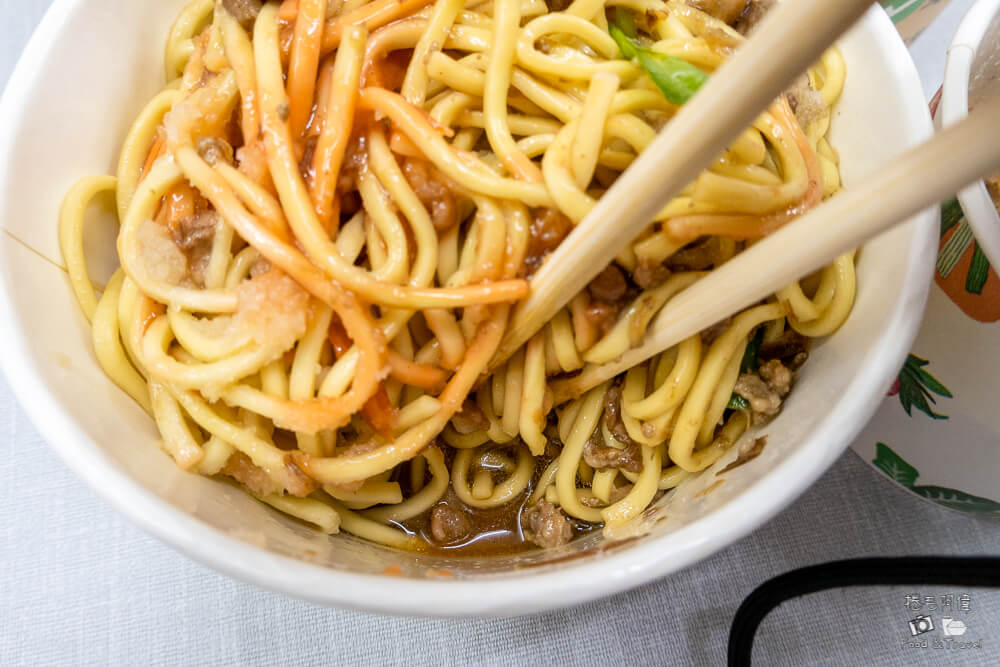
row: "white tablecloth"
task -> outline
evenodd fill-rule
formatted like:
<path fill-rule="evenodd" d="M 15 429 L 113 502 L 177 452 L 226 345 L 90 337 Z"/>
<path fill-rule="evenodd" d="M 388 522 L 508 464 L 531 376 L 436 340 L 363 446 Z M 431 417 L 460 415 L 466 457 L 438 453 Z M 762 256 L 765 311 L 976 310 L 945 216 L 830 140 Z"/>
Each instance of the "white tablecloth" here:
<path fill-rule="evenodd" d="M 494 621 L 442 621 L 387 618 L 312 606 L 235 582 L 189 561 L 131 526 L 73 476 L 48 448 L 17 405 L 5 381 L 0 381 L 0 665 L 42 664 L 492 664 L 724 664 L 729 624 L 742 598 L 766 579 L 797 567 L 843 558 L 885 555 L 975 555 L 1000 553 L 1000 522 L 970 518 L 930 504 L 892 486 L 853 454 L 848 452 L 808 493 L 758 532 L 693 568 L 629 593 L 578 608 L 542 616 Z M 815 664 L 847 665 L 1000 664 L 1000 593 L 974 589 L 946 589 L 917 586 L 836 590 L 796 600 L 777 609 L 760 628 L 755 655 L 760 664 L 794 665 Z M 50 0 L 0 0 L 0 86 L 5 83 L 22 47 Z M 979 642 L 979 648 L 914 647 L 907 622 L 951 594 L 954 613 L 968 628 L 961 640 Z M 971 0 L 955 0 L 942 17 L 912 48 L 929 95 L 940 85 L 946 43 Z M 969 610 L 958 608 L 964 594 Z"/>

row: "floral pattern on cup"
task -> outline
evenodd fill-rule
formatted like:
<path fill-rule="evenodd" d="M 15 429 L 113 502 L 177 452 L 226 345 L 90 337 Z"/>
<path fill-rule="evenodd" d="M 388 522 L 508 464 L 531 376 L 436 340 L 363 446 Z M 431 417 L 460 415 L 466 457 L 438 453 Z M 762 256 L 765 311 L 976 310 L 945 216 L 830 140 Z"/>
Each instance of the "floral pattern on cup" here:
<path fill-rule="evenodd" d="M 1000 412 L 992 407 L 1000 358 L 1000 279 L 978 244 L 956 198 L 942 203 L 939 251 L 924 323 L 911 352 L 884 402 L 851 448 L 883 474 L 919 497 L 950 509 L 1000 519 Z M 917 0 L 886 0 L 882 3 L 909 42 L 913 36 L 901 24 L 926 5 L 945 5 L 945 1 L 928 3 Z M 940 90 L 930 103 L 932 115 L 936 115 L 941 96 Z M 920 474 L 937 484 L 917 484 Z"/>
<path fill-rule="evenodd" d="M 872 463 L 887 476 L 917 495 L 948 508 L 966 512 L 1000 517 L 1000 503 L 989 499 L 969 494 L 959 490 L 937 486 L 915 484 L 920 473 L 885 443 L 880 442 L 876 443 L 876 456 Z"/>

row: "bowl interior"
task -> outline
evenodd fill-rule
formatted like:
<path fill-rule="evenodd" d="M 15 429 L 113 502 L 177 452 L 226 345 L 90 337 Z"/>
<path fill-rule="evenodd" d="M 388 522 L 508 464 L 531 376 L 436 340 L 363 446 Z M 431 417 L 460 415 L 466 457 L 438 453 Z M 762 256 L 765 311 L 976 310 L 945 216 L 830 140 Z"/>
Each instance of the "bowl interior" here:
<path fill-rule="evenodd" d="M 915 333 L 924 304 L 935 242 L 935 215 L 930 211 L 868 243 L 859 259 L 859 292 L 853 315 L 837 335 L 817 346 L 781 416 L 763 429 L 770 439 L 760 457 L 725 474 L 716 474 L 735 457 L 735 449 L 714 468 L 683 485 L 632 531 L 638 539 L 602 544 L 596 536 L 556 551 L 515 557 L 455 560 L 399 553 L 343 535 L 328 539 L 286 518 L 230 486 L 181 472 L 159 449 L 156 430 L 144 413 L 104 377 L 94 358 L 87 325 L 74 300 L 62 266 L 55 226 L 64 190 L 89 173 L 113 173 L 119 145 L 133 117 L 162 84 L 162 40 L 183 0 L 122 3 L 118 0 L 58 0 L 26 52 L 0 107 L 0 260 L 0 330 L 5 370 L 23 405 L 46 438 L 87 482 L 136 522 L 188 554 L 239 577 L 317 601 L 402 613 L 503 614 L 560 606 L 610 593 L 684 567 L 752 530 L 799 494 L 838 456 L 876 408 Z M 844 181 L 849 188 L 892 156 L 929 136 L 930 124 L 917 75 L 900 40 L 884 15 L 874 10 L 840 43 L 848 65 L 847 87 L 833 124 L 833 142 L 842 157 Z M 95 250 L 91 274 L 100 282 L 114 267 L 111 201 L 94 206 L 88 242 Z M 391 579 L 381 573 L 399 563 L 405 576 Z"/>

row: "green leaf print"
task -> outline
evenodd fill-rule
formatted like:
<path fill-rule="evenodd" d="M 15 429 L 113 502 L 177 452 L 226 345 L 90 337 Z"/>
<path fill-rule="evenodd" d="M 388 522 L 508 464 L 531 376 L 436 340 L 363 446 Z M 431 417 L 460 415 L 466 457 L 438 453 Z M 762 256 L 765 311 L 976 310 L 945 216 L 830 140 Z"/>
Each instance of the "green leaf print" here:
<path fill-rule="evenodd" d="M 890 478 L 920 496 L 948 508 L 971 513 L 1000 516 L 1000 503 L 989 499 L 973 495 L 959 490 L 932 485 L 922 486 L 914 485 L 920 473 L 884 443 L 878 442 L 876 446 L 876 456 L 873 462 L 875 466 Z"/>
<path fill-rule="evenodd" d="M 896 482 L 908 488 L 912 487 L 919 474 L 916 469 L 901 458 L 890 447 L 879 441 L 876 445 L 876 457 L 873 461 L 874 465 Z"/>
<path fill-rule="evenodd" d="M 919 495 L 946 507 L 967 512 L 991 514 L 1000 514 L 1000 503 L 953 489 L 936 486 L 916 486 L 911 489 Z"/>
<path fill-rule="evenodd" d="M 941 203 L 941 230 L 940 234 L 942 238 L 948 230 L 961 222 L 964 218 L 964 213 L 961 208 L 960 204 L 956 197 Z"/>
<path fill-rule="evenodd" d="M 984 286 L 988 278 L 990 267 L 990 263 L 976 241 L 974 248 L 974 255 L 967 276 L 965 288 L 967 292 L 974 294 L 981 294 Z"/>
<path fill-rule="evenodd" d="M 947 415 L 937 413 L 931 408 L 931 404 L 936 404 L 935 395 L 952 399 L 952 394 L 944 385 L 928 372 L 924 368 L 929 362 L 910 353 L 890 394 L 898 393 L 901 404 L 906 413 L 911 416 L 913 407 L 934 419 L 948 419 Z"/>
<path fill-rule="evenodd" d="M 932 4 L 938 0 L 929 1 L 925 0 L 882 0 L 882 5 L 894 23 L 900 23 L 918 9 L 926 4 Z"/>

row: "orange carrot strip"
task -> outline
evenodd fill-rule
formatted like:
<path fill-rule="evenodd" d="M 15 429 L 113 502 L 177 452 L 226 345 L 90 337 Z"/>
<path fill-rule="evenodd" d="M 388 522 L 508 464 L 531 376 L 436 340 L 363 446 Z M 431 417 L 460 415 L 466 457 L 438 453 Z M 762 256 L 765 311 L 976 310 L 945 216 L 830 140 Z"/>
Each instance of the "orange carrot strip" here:
<path fill-rule="evenodd" d="M 166 150 L 166 145 L 164 133 L 161 127 L 158 132 L 140 172 L 139 182 L 141 183 L 149 172 L 155 162 Z"/>
<path fill-rule="evenodd" d="M 362 24 L 370 31 L 411 14 L 431 3 L 431 0 L 374 0 L 356 9 L 342 15 L 327 20 L 323 36 L 323 43 L 322 48 L 324 53 L 330 52 L 339 46 L 343 32 L 346 27 Z"/>
<path fill-rule="evenodd" d="M 384 382 L 380 382 L 377 392 L 365 403 L 361 410 L 361 415 L 373 428 L 376 432 L 387 440 L 392 440 L 393 432 L 395 427 L 397 412 L 390 400 Z"/>
<path fill-rule="evenodd" d="M 396 415 L 396 410 L 390 402 L 384 381 L 379 383 L 378 387 L 375 392 L 361 408 L 361 415 L 374 429 L 378 434 L 388 439 L 392 438 Z M 335 317 L 331 322 L 328 338 L 338 359 L 354 345 L 339 319 Z"/>
<path fill-rule="evenodd" d="M 303 0 L 299 8 L 295 23 L 288 77 L 289 113 L 289 126 L 293 137 L 297 138 L 301 136 L 312 111 L 316 80 L 319 63 L 327 0 Z"/>
<path fill-rule="evenodd" d="M 336 198 L 336 191 L 341 169 L 354 126 L 361 72 L 360 54 L 364 52 L 365 33 L 363 28 L 352 28 L 343 48 L 339 49 L 336 57 L 328 60 L 324 68 L 323 79 L 329 81 L 328 97 L 320 102 L 326 110 L 319 122 L 320 132 L 315 148 L 311 170 L 310 196 L 315 210 L 320 221 L 329 232 L 336 226 L 340 208 Z"/>
<path fill-rule="evenodd" d="M 443 390 L 448 380 L 448 373 L 442 369 L 428 364 L 423 364 L 407 360 L 403 356 L 391 349 L 387 349 L 387 360 L 389 364 L 391 376 L 405 384 L 419 387 L 433 394 L 438 394 Z"/>

